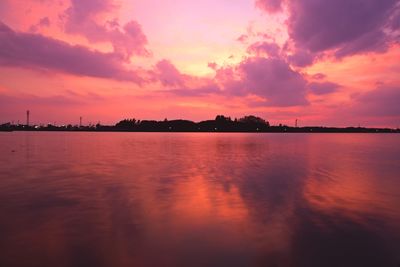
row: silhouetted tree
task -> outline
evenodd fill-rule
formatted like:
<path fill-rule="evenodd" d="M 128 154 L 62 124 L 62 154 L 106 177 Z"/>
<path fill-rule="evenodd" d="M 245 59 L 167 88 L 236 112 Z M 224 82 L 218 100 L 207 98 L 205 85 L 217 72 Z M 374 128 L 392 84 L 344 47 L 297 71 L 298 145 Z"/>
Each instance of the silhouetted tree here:
<path fill-rule="evenodd" d="M 220 122 L 232 122 L 232 119 L 229 117 L 227 117 L 223 115 L 217 115 L 215 119 L 215 121 Z"/>
<path fill-rule="evenodd" d="M 268 122 L 263 119 L 262 118 L 251 115 L 250 115 L 239 119 L 239 122 L 251 124 L 261 124 L 269 126 L 269 122 Z"/>
<path fill-rule="evenodd" d="M 118 128 L 134 128 L 138 123 L 139 125 L 140 121 L 136 121 L 136 119 L 126 119 L 124 120 L 123 120 L 119 122 L 115 125 Z"/>

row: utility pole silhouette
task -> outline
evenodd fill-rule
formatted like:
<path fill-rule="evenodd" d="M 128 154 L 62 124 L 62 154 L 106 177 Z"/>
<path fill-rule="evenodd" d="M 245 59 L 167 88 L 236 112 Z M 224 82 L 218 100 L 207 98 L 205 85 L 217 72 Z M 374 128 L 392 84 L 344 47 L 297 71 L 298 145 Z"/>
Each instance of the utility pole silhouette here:
<path fill-rule="evenodd" d="M 295 128 L 298 128 L 298 119 L 296 119 L 295 122 Z"/>
<path fill-rule="evenodd" d="M 28 109 L 26 112 L 26 126 L 29 126 L 30 112 Z"/>
<path fill-rule="evenodd" d="M 82 117 L 80 117 L 80 122 L 79 127 L 82 127 Z"/>

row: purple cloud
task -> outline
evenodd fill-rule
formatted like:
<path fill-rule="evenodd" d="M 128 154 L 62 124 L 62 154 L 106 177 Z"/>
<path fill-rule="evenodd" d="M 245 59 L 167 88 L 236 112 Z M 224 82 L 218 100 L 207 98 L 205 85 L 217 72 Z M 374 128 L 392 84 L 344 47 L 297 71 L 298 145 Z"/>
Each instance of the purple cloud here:
<path fill-rule="evenodd" d="M 314 83 L 310 83 L 308 86 L 312 93 L 316 95 L 321 95 L 330 94 L 336 92 L 340 87 L 340 85 L 335 83 L 329 82 L 312 82 Z"/>
<path fill-rule="evenodd" d="M 251 94 L 259 96 L 265 99 L 264 106 L 276 106 L 283 107 L 305 105 L 309 104 L 306 98 L 307 83 L 303 76 L 299 73 L 290 68 L 287 62 L 281 59 L 277 58 L 251 57 L 246 59 L 240 63 L 237 67 L 228 69 L 223 69 L 218 72 L 216 77 L 223 85 L 224 89 L 224 93 L 229 93 L 235 95 L 249 95 Z"/>
<path fill-rule="evenodd" d="M 71 5 L 68 9 L 67 12 L 70 17 L 73 21 L 83 23 L 89 18 L 100 13 L 106 12 L 107 11 L 111 11 L 115 7 L 112 0 L 93 0 L 89 1 L 71 0 Z"/>
<path fill-rule="evenodd" d="M 305 51 L 312 55 L 322 53 L 329 51 L 334 51 L 335 57 L 340 58 L 360 53 L 375 52 L 385 52 L 389 44 L 400 37 L 393 32 L 399 29 L 400 4 L 399 0 L 337 0 L 333 1 L 319 0 L 285 0 L 289 12 L 288 25 L 290 40 L 294 44 L 295 50 Z M 281 1 L 257 0 L 256 2 L 258 7 L 267 12 L 276 12 L 282 4 Z M 304 57 L 296 52 L 294 57 L 291 59 L 296 65 L 303 66 L 311 62 L 311 57 Z"/>
<path fill-rule="evenodd" d="M 65 29 L 67 33 L 83 35 L 88 41 L 95 43 L 102 42 L 108 42 L 112 44 L 114 49 L 114 52 L 119 54 L 126 59 L 133 55 L 144 56 L 150 56 L 151 52 L 146 47 L 148 43 L 146 35 L 143 33 L 141 25 L 133 19 L 121 27 L 117 18 L 110 21 L 98 22 L 100 16 L 113 10 L 115 7 L 112 0 L 96 0 L 90 1 L 72 0 L 71 5 L 65 12 L 66 23 L 65 24 Z"/>
<path fill-rule="evenodd" d="M 390 29 L 395 30 L 400 28 L 400 8 L 395 11 L 393 15 L 390 19 L 389 26 Z M 399 37 L 399 36 L 400 35 L 396 36 Z"/>
<path fill-rule="evenodd" d="M 183 86 L 184 82 L 184 77 L 179 71 L 170 61 L 166 60 L 160 60 L 156 65 L 156 74 L 159 81 L 165 86 Z"/>
<path fill-rule="evenodd" d="M 295 51 L 295 53 L 289 56 L 288 57 L 288 61 L 295 66 L 300 67 L 305 67 L 313 64 L 315 59 L 316 55 L 306 50 L 299 49 Z"/>
<path fill-rule="evenodd" d="M 238 65 L 218 68 L 215 64 L 216 76 L 212 79 L 201 79 L 180 73 L 172 63 L 166 60 L 160 61 L 156 66 L 154 73 L 156 79 L 161 81 L 164 86 L 169 89 L 160 91 L 186 97 L 203 96 L 213 94 L 231 96 L 242 96 L 255 95 L 265 99 L 256 103 L 258 105 L 267 106 L 284 107 L 308 105 L 306 97 L 307 91 L 307 83 L 303 75 L 291 68 L 286 61 L 280 58 L 251 57 L 244 60 Z M 189 85 L 199 83 L 203 85 Z"/>
<path fill-rule="evenodd" d="M 291 37 L 296 43 L 300 47 L 310 50 L 312 52 L 321 52 L 329 49 L 340 48 L 365 37 L 365 35 L 382 31 L 389 16 L 395 9 L 397 0 L 338 0 L 334 1 L 316 0 L 297 0 L 290 2 L 289 32 Z M 372 41 L 371 45 L 375 45 L 376 40 L 367 38 L 364 42 Z"/>
<path fill-rule="evenodd" d="M 0 66 L 7 66 L 37 69 L 43 69 L 56 70 L 75 75 L 114 79 L 131 81 L 139 83 L 143 80 L 133 71 L 126 70 L 123 65 L 119 56 L 113 53 L 105 53 L 94 51 L 82 46 L 73 46 L 67 43 L 37 34 L 16 32 L 0 21 Z"/>
<path fill-rule="evenodd" d="M 258 58 L 249 58 L 240 64 L 239 68 L 243 75 L 243 80 L 245 88 L 250 92 L 263 97 L 267 98 L 268 105 L 273 106 L 289 106 L 306 105 L 308 103 L 305 97 L 306 93 L 306 82 L 303 76 L 299 73 L 291 69 L 287 62 L 280 59 L 269 59 L 256 57 Z"/>
<path fill-rule="evenodd" d="M 387 51 L 389 44 L 387 37 L 383 31 L 374 31 L 367 33 L 352 42 L 347 43 L 336 50 L 335 55 L 338 59 L 349 55 L 353 55 L 358 53 L 369 52 L 383 52 Z"/>

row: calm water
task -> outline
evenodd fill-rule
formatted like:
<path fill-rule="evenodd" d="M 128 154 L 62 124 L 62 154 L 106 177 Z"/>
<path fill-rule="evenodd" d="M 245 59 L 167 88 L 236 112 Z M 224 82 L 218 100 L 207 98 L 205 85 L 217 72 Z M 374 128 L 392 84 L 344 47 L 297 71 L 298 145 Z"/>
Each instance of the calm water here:
<path fill-rule="evenodd" d="M 0 266 L 70 266 L 78 267 L 99 266 L 272 266 L 400 266 L 400 135 L 350 134 L 236 134 L 92 133 L 16 133 L 0 133 Z"/>

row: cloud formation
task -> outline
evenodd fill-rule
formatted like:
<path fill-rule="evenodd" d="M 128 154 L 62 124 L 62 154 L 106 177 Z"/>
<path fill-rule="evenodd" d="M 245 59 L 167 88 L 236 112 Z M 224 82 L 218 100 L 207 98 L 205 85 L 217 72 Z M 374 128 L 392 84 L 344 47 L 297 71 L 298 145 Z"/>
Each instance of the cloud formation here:
<path fill-rule="evenodd" d="M 340 87 L 340 85 L 335 83 L 329 82 L 313 82 L 308 85 L 308 86 L 313 94 L 318 95 L 324 95 L 333 93 L 337 91 Z"/>
<path fill-rule="evenodd" d="M 289 66 L 287 62 L 280 58 L 250 57 L 242 61 L 239 65 L 232 67 L 218 69 L 216 78 L 223 87 L 223 92 L 238 96 L 255 95 L 264 99 L 264 106 L 279 107 L 300 106 L 309 104 L 306 98 L 307 83 L 304 77 Z"/>
<path fill-rule="evenodd" d="M 298 49 L 292 54 L 287 56 L 288 61 L 295 66 L 300 67 L 306 67 L 311 65 L 314 63 L 316 56 L 315 54 L 309 52 L 309 51 L 302 49 Z"/>
<path fill-rule="evenodd" d="M 84 36 L 88 41 L 93 43 L 108 42 L 112 44 L 115 53 L 117 53 L 127 60 L 133 55 L 142 56 L 150 56 L 151 52 L 146 47 L 148 43 L 147 36 L 143 33 L 141 25 L 136 21 L 132 20 L 121 26 L 117 18 L 111 19 L 112 20 L 107 19 L 106 14 L 112 11 L 116 7 L 112 0 L 95 0 L 91 1 L 71 0 L 71 6 L 65 11 L 64 15 L 66 20 L 65 25 L 66 32 L 72 34 L 78 34 Z"/>
<path fill-rule="evenodd" d="M 155 67 L 155 72 L 158 79 L 165 86 L 173 87 L 178 86 L 183 86 L 184 84 L 184 75 L 180 73 L 178 69 L 169 61 L 164 59 L 158 62 Z"/>
<path fill-rule="evenodd" d="M 157 63 L 155 73 L 157 79 L 168 89 L 162 91 L 185 97 L 203 96 L 211 94 L 223 96 L 236 96 L 240 97 L 255 96 L 259 97 L 258 106 L 281 107 L 301 106 L 308 105 L 308 100 L 306 99 L 307 89 L 307 82 L 302 74 L 292 69 L 284 59 L 277 57 L 271 57 L 253 56 L 244 59 L 243 61 L 236 65 L 221 67 L 213 65 L 216 74 L 213 79 L 204 78 L 200 78 L 180 73 L 172 63 L 166 60 L 163 60 Z"/>
<path fill-rule="evenodd" d="M 113 53 L 104 53 L 86 48 L 82 46 L 73 46 L 65 42 L 54 39 L 38 34 L 16 32 L 0 21 L 0 66 L 7 66 L 38 69 L 56 70 L 62 72 L 80 76 L 87 76 L 130 81 L 140 83 L 142 80 L 137 73 L 125 69 L 121 61 L 119 56 Z"/>
<path fill-rule="evenodd" d="M 212 94 L 220 94 L 221 92 L 220 87 L 212 79 L 196 77 L 191 75 L 184 74 L 179 71 L 174 64 L 168 60 L 164 59 L 159 61 L 151 72 L 153 73 L 153 81 L 158 81 L 162 84 L 165 89 L 158 92 L 161 93 L 166 93 L 176 95 L 182 97 L 195 97 L 204 96 Z M 215 70 L 217 67 L 215 64 Z"/>
<path fill-rule="evenodd" d="M 248 53 L 258 55 L 256 56 L 261 56 L 278 57 L 280 52 L 280 47 L 275 43 L 271 42 L 267 42 L 263 41 L 265 42 L 257 42 L 250 45 L 247 50 Z"/>
<path fill-rule="evenodd" d="M 337 0 L 333 1 L 319 0 L 257 0 L 257 6 L 268 13 L 279 11 L 284 2 L 288 9 L 289 15 L 287 23 L 290 41 L 294 43 L 295 48 L 309 53 L 309 58 L 314 54 L 333 51 L 335 57 L 340 58 L 356 54 L 370 52 L 382 52 L 387 50 L 388 46 L 396 40 L 396 36 L 395 31 L 399 29 L 398 17 L 399 17 L 400 2 L 397 0 Z M 297 65 L 305 65 L 306 62 Z"/>

